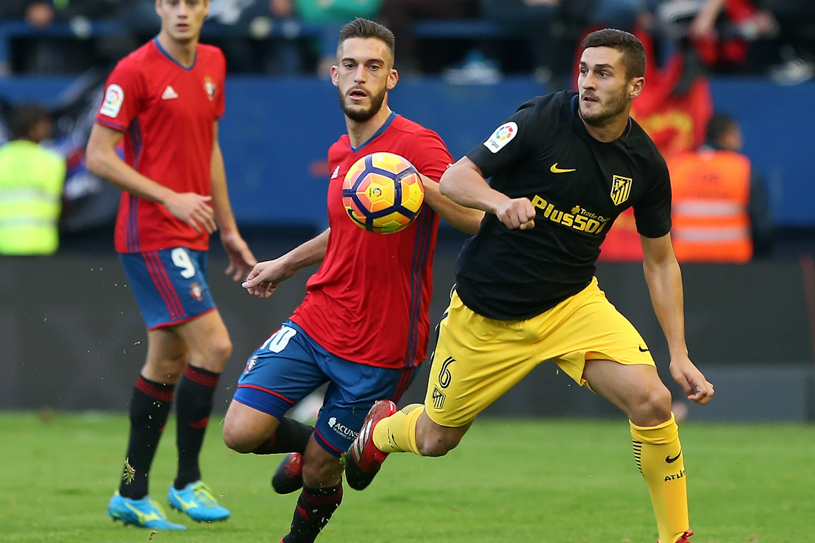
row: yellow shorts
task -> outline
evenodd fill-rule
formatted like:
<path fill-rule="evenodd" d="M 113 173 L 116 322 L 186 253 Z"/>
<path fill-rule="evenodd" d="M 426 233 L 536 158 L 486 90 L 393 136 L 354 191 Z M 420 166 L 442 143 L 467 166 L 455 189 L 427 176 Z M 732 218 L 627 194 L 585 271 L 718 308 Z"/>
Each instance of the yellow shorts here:
<path fill-rule="evenodd" d="M 433 357 L 425 404 L 428 416 L 437 424 L 448 427 L 460 427 L 472 422 L 477 415 L 517 383 L 542 361 L 551 360 L 580 385 L 586 384 L 583 375 L 586 359 L 604 359 L 626 364 L 655 365 L 647 346 L 635 328 L 608 300 L 598 286 L 596 277 L 584 290 L 541 314 L 527 320 L 505 321 L 486 318 L 470 310 L 454 291 L 446 315 L 440 323 L 439 338 Z"/>

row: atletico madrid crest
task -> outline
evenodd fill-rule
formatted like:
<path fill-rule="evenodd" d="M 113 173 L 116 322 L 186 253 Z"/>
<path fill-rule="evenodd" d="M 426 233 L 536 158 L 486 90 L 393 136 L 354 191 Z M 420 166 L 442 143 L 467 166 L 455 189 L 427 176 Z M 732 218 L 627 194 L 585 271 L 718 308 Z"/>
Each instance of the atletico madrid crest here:
<path fill-rule="evenodd" d="M 629 197 L 632 183 L 632 179 L 616 175 L 613 176 L 613 181 L 610 195 L 614 204 L 618 206 L 625 202 Z"/>

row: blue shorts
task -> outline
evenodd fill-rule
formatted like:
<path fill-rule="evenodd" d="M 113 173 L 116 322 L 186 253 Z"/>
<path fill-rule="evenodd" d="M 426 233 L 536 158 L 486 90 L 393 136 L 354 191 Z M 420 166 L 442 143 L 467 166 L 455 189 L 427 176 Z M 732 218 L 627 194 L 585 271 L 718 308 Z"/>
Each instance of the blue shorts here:
<path fill-rule="evenodd" d="M 329 353 L 291 321 L 287 322 L 260 346 L 250 357 L 240 378 L 234 396 L 236 401 L 280 419 L 297 403 L 324 383 L 329 383 L 322 408 L 319 413 L 314 435 L 318 443 L 331 454 L 338 457 L 348 449 L 360 430 L 365 417 L 375 401 L 383 399 L 398 400 L 412 381 L 416 368 L 395 369 L 381 368 L 355 363 Z"/>
<path fill-rule="evenodd" d="M 153 330 L 183 323 L 216 309 L 206 278 L 207 270 L 207 253 L 179 247 L 160 251 L 119 255 L 126 275 L 148 329 Z"/>

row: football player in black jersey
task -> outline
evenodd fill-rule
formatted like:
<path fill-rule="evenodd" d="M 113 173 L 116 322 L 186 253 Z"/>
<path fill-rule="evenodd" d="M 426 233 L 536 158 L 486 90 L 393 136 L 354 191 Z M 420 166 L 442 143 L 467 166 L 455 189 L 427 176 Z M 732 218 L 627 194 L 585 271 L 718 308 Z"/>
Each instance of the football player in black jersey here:
<path fill-rule="evenodd" d="M 612 402 L 628 415 L 636 460 L 651 493 L 660 543 L 688 543 L 690 536 L 684 463 L 669 392 L 658 376 L 650 350 L 632 324 L 611 305 L 597 285 L 594 266 L 606 233 L 622 210 L 633 207 L 644 253 L 644 271 L 654 309 L 669 345 L 671 374 L 693 401 L 703 405 L 713 397 L 713 387 L 689 359 L 685 340 L 681 273 L 670 242 L 671 184 L 665 162 L 648 136 L 628 113 L 644 85 L 645 57 L 642 44 L 634 35 L 608 28 L 591 34 L 583 41 L 577 92 L 560 92 L 534 99 L 524 104 L 485 141 L 447 170 L 441 181 L 441 191 L 459 204 L 488 212 L 478 233 L 465 244 L 456 266 L 457 285 L 448 309 L 442 319 L 425 404 L 409 406 L 387 418 L 376 405 L 348 454 L 346 470 L 349 486 L 360 489 L 370 483 L 388 453 L 410 451 L 423 456 L 442 456 L 457 445 L 478 414 L 543 361 L 553 359 L 571 378 Z"/>

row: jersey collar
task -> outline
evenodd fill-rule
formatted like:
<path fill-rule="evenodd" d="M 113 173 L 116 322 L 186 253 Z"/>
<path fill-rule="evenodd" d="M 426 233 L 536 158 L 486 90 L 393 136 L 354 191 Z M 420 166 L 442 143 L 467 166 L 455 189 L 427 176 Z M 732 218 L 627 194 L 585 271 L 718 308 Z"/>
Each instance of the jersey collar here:
<path fill-rule="evenodd" d="M 358 152 L 361 149 L 367 145 L 378 137 L 389 127 L 392 122 L 398 115 L 394 112 L 392 112 L 386 121 L 374 135 L 366 141 L 359 146 L 360 147 L 355 148 L 349 144 L 349 146 L 354 153 Z"/>
<path fill-rule="evenodd" d="M 197 48 L 196 50 L 193 62 L 189 67 L 187 67 L 180 63 L 167 52 L 161 45 L 158 40 L 156 35 L 152 40 L 160 52 L 167 58 L 175 64 L 185 70 L 189 71 L 193 69 L 197 61 Z"/>
<path fill-rule="evenodd" d="M 626 130 L 625 131 L 620 138 L 611 142 L 601 142 L 592 137 L 589 133 L 578 113 L 579 102 L 579 93 L 576 93 L 572 98 L 570 102 L 570 113 L 573 121 L 576 126 L 579 133 L 584 136 L 599 143 L 613 143 L 616 141 L 627 138 L 632 130 L 633 124 L 631 117 L 629 116 Z"/>

